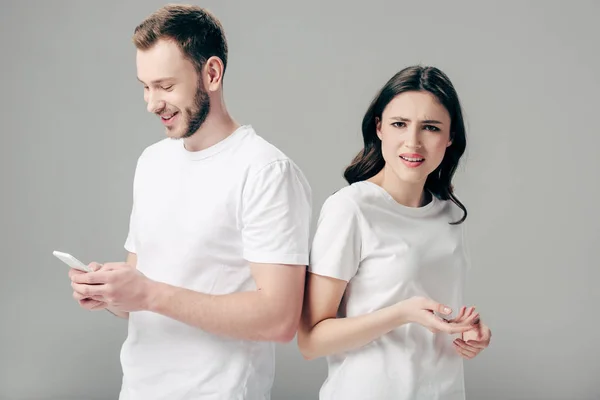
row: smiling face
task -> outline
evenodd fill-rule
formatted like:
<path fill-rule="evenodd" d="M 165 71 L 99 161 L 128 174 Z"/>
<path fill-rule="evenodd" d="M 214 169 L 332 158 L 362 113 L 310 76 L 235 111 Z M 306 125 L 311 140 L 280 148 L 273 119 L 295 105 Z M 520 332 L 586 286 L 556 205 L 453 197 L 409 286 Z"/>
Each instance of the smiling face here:
<path fill-rule="evenodd" d="M 138 49 L 136 59 L 138 80 L 144 85 L 144 99 L 148 106 L 148 111 L 158 115 L 166 128 L 167 136 L 176 139 L 186 138 L 191 136 L 199 129 L 206 118 L 210 109 L 210 101 L 207 93 L 192 62 L 185 58 L 178 45 L 172 40 L 160 39 L 150 48 L 143 50 Z"/>
<path fill-rule="evenodd" d="M 420 183 L 424 185 L 428 175 L 436 169 L 442 161 L 447 147 L 451 145 L 450 124 L 450 115 L 443 105 L 441 105 L 435 96 L 425 91 L 408 91 L 400 94 L 393 98 L 383 111 L 381 119 L 377 121 L 377 134 L 382 143 L 382 151 L 386 171 L 394 174 L 399 181 L 413 184 Z"/>

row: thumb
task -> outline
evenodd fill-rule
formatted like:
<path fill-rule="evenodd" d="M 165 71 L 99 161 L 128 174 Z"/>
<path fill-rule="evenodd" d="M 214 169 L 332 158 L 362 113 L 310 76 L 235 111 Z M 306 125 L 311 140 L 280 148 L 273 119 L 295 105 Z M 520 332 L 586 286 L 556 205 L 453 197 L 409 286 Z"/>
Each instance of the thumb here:
<path fill-rule="evenodd" d="M 438 312 L 442 314 L 449 315 L 452 313 L 452 309 L 449 306 L 433 301 L 430 309 Z"/>
<path fill-rule="evenodd" d="M 102 268 L 102 264 L 100 264 L 96 262 L 93 262 L 88 265 L 89 269 L 94 272 L 97 271 Z"/>

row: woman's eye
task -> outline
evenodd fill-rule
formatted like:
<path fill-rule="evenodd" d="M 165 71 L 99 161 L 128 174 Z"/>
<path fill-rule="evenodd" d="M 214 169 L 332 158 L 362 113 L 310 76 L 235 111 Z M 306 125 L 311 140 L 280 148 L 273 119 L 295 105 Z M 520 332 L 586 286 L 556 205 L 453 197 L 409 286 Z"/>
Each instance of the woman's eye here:
<path fill-rule="evenodd" d="M 427 130 L 431 131 L 436 132 L 440 130 L 438 127 L 431 125 L 426 125 L 425 124 L 424 129 Z"/>
<path fill-rule="evenodd" d="M 393 122 L 391 125 L 398 128 L 406 126 L 405 125 L 405 123 L 403 122 Z"/>

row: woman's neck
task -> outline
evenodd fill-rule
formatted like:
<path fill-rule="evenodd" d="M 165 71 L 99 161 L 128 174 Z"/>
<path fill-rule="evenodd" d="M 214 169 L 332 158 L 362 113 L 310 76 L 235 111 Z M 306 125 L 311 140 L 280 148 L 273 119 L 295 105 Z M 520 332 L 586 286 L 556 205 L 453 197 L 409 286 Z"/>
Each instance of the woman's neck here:
<path fill-rule="evenodd" d="M 387 171 L 385 167 L 373 177 L 368 180 L 378 185 L 388 192 L 395 201 L 405 206 L 414 208 L 421 207 L 427 204 L 431 201 L 431 194 L 424 190 L 424 186 L 425 182 L 411 182 L 403 181 L 395 174 L 391 171 Z"/>

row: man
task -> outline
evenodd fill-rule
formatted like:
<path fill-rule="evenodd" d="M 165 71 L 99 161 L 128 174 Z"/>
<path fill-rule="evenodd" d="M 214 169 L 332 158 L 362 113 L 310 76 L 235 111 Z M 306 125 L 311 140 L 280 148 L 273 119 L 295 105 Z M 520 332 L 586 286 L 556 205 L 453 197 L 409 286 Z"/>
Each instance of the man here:
<path fill-rule="evenodd" d="M 172 5 L 159 9 L 136 28 L 133 39 L 137 49 L 137 73 L 149 111 L 159 116 L 166 129 L 167 138 L 146 148 L 138 160 L 133 186 L 133 205 L 125 248 L 129 253 L 126 263 L 92 264 L 93 273 L 70 272 L 75 297 L 85 309 L 105 309 L 129 320 L 128 336 L 122 348 L 121 359 L 124 374 L 120 400 L 184 399 L 269 400 L 274 374 L 274 342 L 288 342 L 295 336 L 302 305 L 305 270 L 308 261 L 311 190 L 303 174 L 288 157 L 256 134 L 250 125 L 241 126 L 228 114 L 223 97 L 223 79 L 227 62 L 227 45 L 220 22 L 206 10 L 194 6 Z"/>

